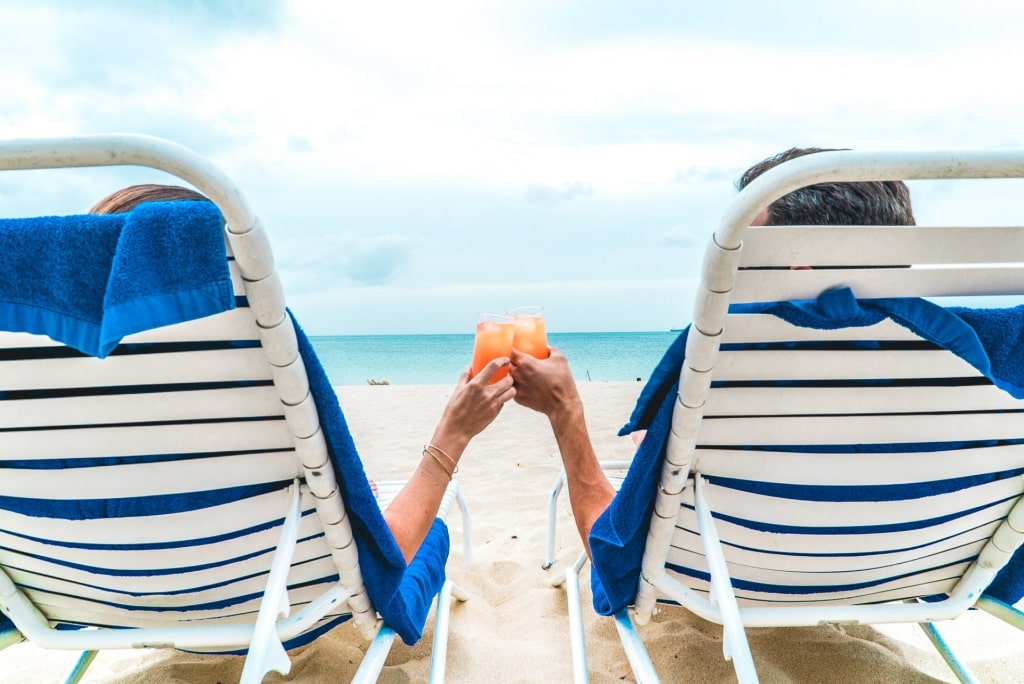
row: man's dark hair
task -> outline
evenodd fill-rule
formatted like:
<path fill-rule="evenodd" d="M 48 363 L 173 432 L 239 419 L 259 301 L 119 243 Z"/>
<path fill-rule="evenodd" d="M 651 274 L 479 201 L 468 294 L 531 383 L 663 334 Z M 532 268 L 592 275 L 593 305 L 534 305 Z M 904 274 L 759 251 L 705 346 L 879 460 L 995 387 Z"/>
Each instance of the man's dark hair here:
<path fill-rule="evenodd" d="M 915 225 L 908 186 L 901 181 L 873 181 L 867 182 L 823 183 L 801 188 L 778 199 L 769 206 L 765 225 Z M 741 190 L 764 172 L 786 161 L 802 156 L 819 152 L 837 150 L 824 148 L 791 148 L 750 167 L 737 182 L 737 189 Z"/>

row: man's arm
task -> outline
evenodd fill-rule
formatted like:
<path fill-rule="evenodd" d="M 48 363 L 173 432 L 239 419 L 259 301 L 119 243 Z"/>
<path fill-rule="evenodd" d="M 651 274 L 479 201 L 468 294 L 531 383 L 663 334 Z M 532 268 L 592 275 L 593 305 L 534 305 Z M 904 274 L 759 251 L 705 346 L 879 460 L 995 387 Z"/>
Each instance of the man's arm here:
<path fill-rule="evenodd" d="M 513 350 L 510 374 L 515 382 L 515 399 L 517 403 L 545 414 L 551 425 L 562 457 L 571 506 L 577 528 L 589 556 L 589 534 L 595 522 L 611 502 L 615 492 L 598 461 L 587 430 L 583 405 L 566 359 L 557 349 L 552 348 L 549 358 L 541 360 Z"/>

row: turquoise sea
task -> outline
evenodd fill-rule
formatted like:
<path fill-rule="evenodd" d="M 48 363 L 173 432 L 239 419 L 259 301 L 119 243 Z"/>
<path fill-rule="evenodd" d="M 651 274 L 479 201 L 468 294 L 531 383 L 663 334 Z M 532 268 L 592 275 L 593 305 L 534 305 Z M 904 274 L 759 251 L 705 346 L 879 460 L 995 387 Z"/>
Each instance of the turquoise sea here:
<path fill-rule="evenodd" d="M 429 334 L 425 335 L 389 335 L 311 336 L 311 341 L 333 385 L 366 384 L 370 379 L 400 385 L 423 384 L 454 384 L 461 373 L 470 363 L 474 339 L 472 334 Z M 578 382 L 593 381 L 635 381 L 640 377 L 644 382 L 678 332 L 599 333 L 552 333 L 548 335 L 549 344 L 561 350 L 568 359 Z"/>

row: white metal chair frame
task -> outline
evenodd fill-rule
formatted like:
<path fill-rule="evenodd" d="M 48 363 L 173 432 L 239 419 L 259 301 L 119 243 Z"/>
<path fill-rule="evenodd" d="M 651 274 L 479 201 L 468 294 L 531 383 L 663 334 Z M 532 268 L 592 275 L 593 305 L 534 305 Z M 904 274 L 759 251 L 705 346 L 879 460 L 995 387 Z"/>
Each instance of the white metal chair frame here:
<path fill-rule="evenodd" d="M 971 245 L 952 254 L 932 247 L 934 237 L 956 234 L 957 228 L 883 227 L 836 231 L 835 227 L 799 228 L 748 228 L 763 208 L 792 191 L 819 182 L 1024 177 L 1024 152 L 940 152 L 874 153 L 839 151 L 803 156 L 769 170 L 738 194 L 728 207 L 707 248 L 668 441 L 644 553 L 633 615 L 638 624 L 648 623 L 659 596 L 665 596 L 706 619 L 723 625 L 723 653 L 733 661 L 740 682 L 758 681 L 744 628 L 763 626 L 802 626 L 830 623 L 919 622 L 961 681 L 974 681 L 973 676 L 948 647 L 932 623 L 958 616 L 973 606 L 1024 630 L 1024 613 L 981 594 L 1024 540 L 1024 506 L 1020 498 L 945 601 L 865 605 L 738 607 L 707 499 L 705 479 L 693 467 L 698 434 L 731 303 L 814 299 L 824 290 L 846 284 L 861 298 L 1024 294 L 1024 242 L 1021 229 L 989 228 L 974 232 Z M 692 492 L 700 534 L 711 576 L 711 596 L 703 597 L 667 574 L 665 566 L 679 508 L 688 489 Z M 615 615 L 616 625 L 638 682 L 658 682 L 658 676 L 626 608 Z M 814 240 L 825 229 L 831 239 L 841 234 L 856 253 L 863 253 L 876 229 L 898 237 L 895 246 L 865 262 L 852 261 L 846 250 L 823 251 Z M 570 611 L 575 681 L 588 681 L 581 618 Z M 552 488 L 546 566 L 553 561 L 554 504 L 565 476 Z M 577 575 L 585 555 L 565 572 L 571 605 L 579 602 Z M 757 265 L 778 268 L 764 272 L 739 270 L 744 252 L 757 254 Z M 800 271 L 797 278 L 785 268 L 794 264 L 833 265 L 831 269 Z M 974 270 L 968 279 L 953 264 L 995 263 L 999 265 Z M 891 267 L 883 271 L 839 268 L 860 263 Z M 792 239 L 764 243 L 768 230 L 778 239 L 781 231 L 792 231 Z M 927 269 L 890 268 L 902 264 L 945 264 Z"/>
<path fill-rule="evenodd" d="M 299 482 L 292 486 L 292 497 L 273 562 L 256 624 L 241 626 L 188 626 L 162 628 L 55 630 L 0 568 L 0 606 L 25 637 L 45 648 L 87 650 L 67 681 L 78 681 L 98 648 L 169 647 L 188 648 L 249 646 L 241 681 L 258 683 L 271 669 L 287 675 L 291 665 L 281 642 L 302 633 L 337 604 L 348 601 L 354 623 L 365 638 L 373 640 L 353 681 L 376 681 L 396 634 L 379 620 L 365 590 L 352 533 L 334 475 L 292 323 L 286 312 L 284 295 L 266 233 L 238 187 L 214 165 L 190 149 L 162 139 L 140 135 L 101 135 L 67 138 L 0 141 L 0 170 L 16 170 L 111 166 L 144 166 L 167 172 L 190 183 L 217 205 L 225 219 L 225 237 L 242 275 L 244 287 L 273 376 L 304 473 L 304 484 L 311 491 L 340 577 L 339 582 L 306 607 L 289 616 L 289 603 L 285 584 L 298 532 Z M 467 594 L 447 582 L 438 595 L 430 682 L 443 681 L 446 658 L 448 614 L 452 596 L 465 601 Z M 445 515 L 453 497 L 459 502 L 464 528 L 465 560 L 470 561 L 469 511 L 455 482 L 440 515 Z M 8 632 L 0 636 L 0 647 L 22 640 L 21 634 Z"/>

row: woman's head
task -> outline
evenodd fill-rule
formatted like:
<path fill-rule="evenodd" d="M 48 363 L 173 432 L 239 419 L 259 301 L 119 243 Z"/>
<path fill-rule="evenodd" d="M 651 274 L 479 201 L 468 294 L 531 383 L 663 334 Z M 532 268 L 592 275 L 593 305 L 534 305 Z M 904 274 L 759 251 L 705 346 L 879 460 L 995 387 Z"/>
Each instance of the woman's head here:
<path fill-rule="evenodd" d="M 101 200 L 89 210 L 89 214 L 116 214 L 129 212 L 140 204 L 148 202 L 171 201 L 183 200 L 188 201 L 208 201 L 207 197 L 194 190 L 178 186 L 155 184 L 140 184 L 126 187 L 111 194 Z"/>

